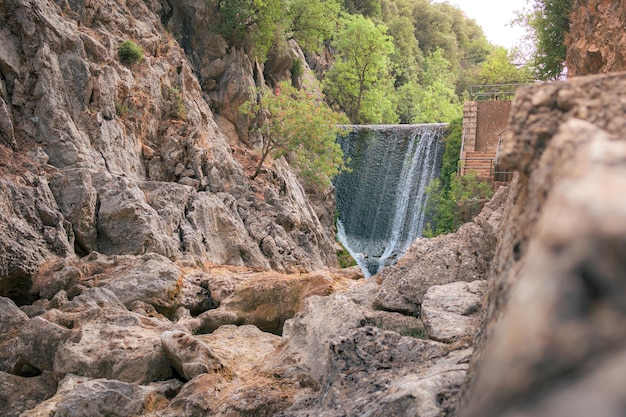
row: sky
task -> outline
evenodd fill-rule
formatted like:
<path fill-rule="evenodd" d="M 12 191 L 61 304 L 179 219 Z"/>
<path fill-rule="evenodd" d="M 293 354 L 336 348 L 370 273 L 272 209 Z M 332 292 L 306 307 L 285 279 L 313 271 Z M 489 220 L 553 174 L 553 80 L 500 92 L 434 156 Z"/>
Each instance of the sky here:
<path fill-rule="evenodd" d="M 510 49 L 518 44 L 520 40 L 524 35 L 524 29 L 517 26 L 511 27 L 510 23 L 515 17 L 515 12 L 523 9 L 526 5 L 526 0 L 447 0 L 450 4 L 455 6 L 464 11 L 467 17 L 473 19 L 482 27 L 483 31 L 490 42 L 496 45 L 503 46 Z M 435 2 L 443 2 L 442 0 L 438 0 Z"/>

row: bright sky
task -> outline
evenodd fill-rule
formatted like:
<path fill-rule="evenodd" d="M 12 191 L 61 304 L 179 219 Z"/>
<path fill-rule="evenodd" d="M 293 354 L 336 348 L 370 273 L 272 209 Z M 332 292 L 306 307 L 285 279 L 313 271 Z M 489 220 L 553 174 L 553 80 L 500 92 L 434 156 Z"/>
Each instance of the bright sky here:
<path fill-rule="evenodd" d="M 464 11 L 467 17 L 475 20 L 482 29 L 489 41 L 497 45 L 503 46 L 510 49 L 518 44 L 520 40 L 524 35 L 524 30 L 518 26 L 511 27 L 510 23 L 515 17 L 515 12 L 523 9 L 526 5 L 526 0 L 446 0 L 451 4 L 459 8 Z M 443 2 L 443 0 L 435 0 L 435 2 Z"/>

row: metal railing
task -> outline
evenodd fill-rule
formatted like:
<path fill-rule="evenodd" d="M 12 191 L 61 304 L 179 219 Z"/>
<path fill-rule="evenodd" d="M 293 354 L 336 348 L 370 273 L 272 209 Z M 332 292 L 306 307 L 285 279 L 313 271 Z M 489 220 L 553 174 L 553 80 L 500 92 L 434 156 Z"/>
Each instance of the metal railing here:
<path fill-rule="evenodd" d="M 498 100 L 512 100 L 517 89 L 528 84 L 486 84 L 484 85 L 469 85 L 469 90 L 470 100 L 475 101 Z"/>

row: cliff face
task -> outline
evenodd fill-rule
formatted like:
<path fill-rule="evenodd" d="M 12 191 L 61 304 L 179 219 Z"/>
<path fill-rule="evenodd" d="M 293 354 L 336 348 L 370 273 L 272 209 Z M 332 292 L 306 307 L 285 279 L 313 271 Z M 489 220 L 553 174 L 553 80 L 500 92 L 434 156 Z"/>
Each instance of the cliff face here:
<path fill-rule="evenodd" d="M 626 70 L 626 33 L 623 28 L 626 20 L 626 3 L 622 0 L 575 0 L 572 9 L 570 31 L 566 38 L 567 50 L 567 57 L 566 62 L 570 76 L 577 76 Z"/>
<path fill-rule="evenodd" d="M 262 181 L 250 182 L 221 130 L 217 127 L 208 99 L 231 126 L 243 126 L 237 109 L 253 82 L 254 66 L 241 50 L 229 50 L 222 39 L 209 34 L 205 1 L 176 2 L 140 1 L 78 1 L 6 0 L 0 12 L 0 146 L 2 154 L 0 229 L 0 295 L 26 298 L 30 284 L 44 260 L 98 252 L 109 255 L 155 252 L 175 260 L 191 257 L 205 261 L 283 270 L 314 269 L 336 264 L 333 245 L 292 172 L 283 161 L 267 169 Z M 144 50 L 143 61 L 127 66 L 118 61 L 118 45 L 129 38 Z M 163 22 L 170 25 L 189 55 L 163 27 Z M 236 134 L 230 142 L 239 142 Z"/>

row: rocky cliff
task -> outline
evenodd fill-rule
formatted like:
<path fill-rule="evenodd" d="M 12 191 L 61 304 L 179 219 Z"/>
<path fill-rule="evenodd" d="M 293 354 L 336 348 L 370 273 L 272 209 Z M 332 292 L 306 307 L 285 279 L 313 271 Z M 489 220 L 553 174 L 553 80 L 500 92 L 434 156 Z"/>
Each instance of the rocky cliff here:
<path fill-rule="evenodd" d="M 165 1 L 91 2 L 3 1 L 0 16 L 0 117 L 2 150 L 0 268 L 0 294 L 24 301 L 38 270 L 45 260 L 85 255 L 94 250 L 107 255 L 157 253 L 172 259 L 194 258 L 219 264 L 245 265 L 284 271 L 311 270 L 335 265 L 334 245 L 293 174 L 282 160 L 267 169 L 262 181 L 250 182 L 242 165 L 232 155 L 249 154 L 244 147 L 235 152 L 218 126 L 207 100 L 217 107 L 216 113 L 242 128 L 237 109 L 253 82 L 254 67 L 242 50 L 228 50 L 221 39 L 206 33 L 206 2 L 181 2 L 173 8 Z M 144 51 L 144 59 L 134 64 L 121 64 L 117 53 L 120 43 L 133 39 Z M 174 27 L 170 34 L 162 24 Z"/>
<path fill-rule="evenodd" d="M 570 76 L 577 76 L 626 70 L 626 33 L 623 28 L 626 20 L 626 3 L 622 0 L 574 0 L 572 9 L 570 31 L 566 38 L 567 50 L 566 65 Z"/>

